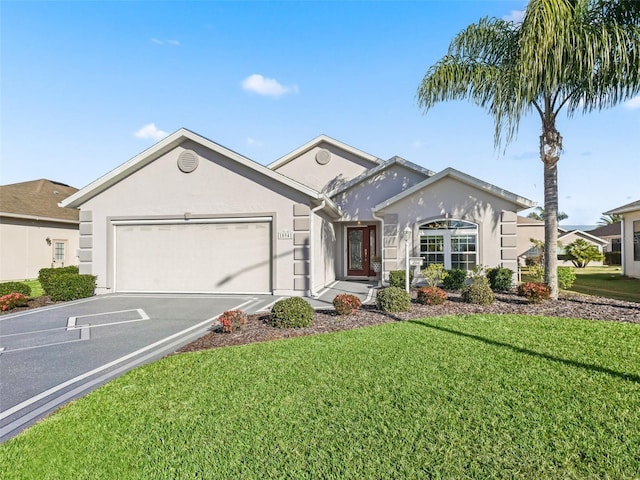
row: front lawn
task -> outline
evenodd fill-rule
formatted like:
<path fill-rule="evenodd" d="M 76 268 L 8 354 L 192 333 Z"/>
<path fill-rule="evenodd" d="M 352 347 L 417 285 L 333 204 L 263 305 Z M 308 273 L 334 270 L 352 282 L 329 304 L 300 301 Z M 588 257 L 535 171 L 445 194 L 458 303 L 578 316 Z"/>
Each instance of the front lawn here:
<path fill-rule="evenodd" d="M 133 371 L 103 387 L 0 446 L 0 478 L 11 478 L 261 478 L 638 478 L 640 470 L 640 325 L 513 315 L 469 315 L 400 322 L 329 334 L 176 355 Z"/>
<path fill-rule="evenodd" d="M 576 269 L 576 280 L 571 290 L 580 293 L 636 302 L 640 302 L 640 280 L 621 276 L 621 267 L 608 267 L 587 267 L 584 269 Z"/>
<path fill-rule="evenodd" d="M 40 297 L 44 295 L 44 291 L 38 279 L 34 279 L 36 280 L 26 280 L 21 283 L 23 283 L 27 284 L 31 289 L 31 298 L 35 298 Z"/>

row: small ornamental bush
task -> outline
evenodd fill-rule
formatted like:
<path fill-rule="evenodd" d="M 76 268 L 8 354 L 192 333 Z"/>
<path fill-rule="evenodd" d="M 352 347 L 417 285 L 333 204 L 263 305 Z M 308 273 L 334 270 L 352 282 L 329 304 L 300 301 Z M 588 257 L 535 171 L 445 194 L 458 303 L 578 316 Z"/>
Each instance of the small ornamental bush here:
<path fill-rule="evenodd" d="M 467 277 L 467 271 L 460 269 L 452 269 L 446 271 L 447 275 L 443 281 L 443 285 L 444 289 L 454 291 L 461 290 L 464 286 L 465 281 Z"/>
<path fill-rule="evenodd" d="M 435 287 L 443 283 L 446 278 L 448 274 L 444 269 L 444 265 L 440 264 L 431 264 L 421 271 L 427 286 Z"/>
<path fill-rule="evenodd" d="M 438 305 L 443 304 L 447 300 L 447 296 L 445 292 L 441 289 L 437 287 L 433 286 L 434 287 L 429 286 L 418 289 L 417 294 L 417 302 L 424 305 Z"/>
<path fill-rule="evenodd" d="M 29 297 L 31 294 L 31 287 L 25 283 L 19 282 L 5 282 L 0 284 L 0 296 L 4 296 L 13 293 L 20 293 L 25 296 Z"/>
<path fill-rule="evenodd" d="M 53 301 L 69 301 L 93 296 L 95 292 L 96 282 L 96 276 L 83 274 L 67 273 L 65 274 L 55 275 L 45 291 Z"/>
<path fill-rule="evenodd" d="M 528 276 L 532 278 L 535 282 L 541 283 L 544 279 L 544 268 L 541 264 L 537 264 L 529 267 L 528 272 Z"/>
<path fill-rule="evenodd" d="M 377 292 L 376 300 L 377 306 L 381 311 L 388 313 L 394 312 L 409 311 L 411 310 L 411 298 L 409 293 L 404 288 L 392 287 L 383 288 Z"/>
<path fill-rule="evenodd" d="M 243 311 L 239 310 L 229 310 L 231 311 L 226 311 L 218 317 L 218 321 L 219 321 L 223 328 L 223 332 L 230 333 L 242 329 L 246 323 L 247 319 L 246 315 Z"/>
<path fill-rule="evenodd" d="M 51 295 L 50 289 L 55 288 L 55 284 L 59 276 L 69 274 L 79 274 L 79 270 L 77 266 L 66 266 L 68 267 L 54 268 L 44 268 L 39 270 L 38 279 L 44 291 L 47 295 Z"/>
<path fill-rule="evenodd" d="M 487 279 L 484 277 L 475 277 L 470 284 L 463 288 L 461 296 L 462 300 L 466 303 L 481 305 L 487 305 L 491 304 L 495 301 L 495 297 Z"/>
<path fill-rule="evenodd" d="M 543 283 L 535 282 L 526 282 L 528 283 L 523 283 L 518 286 L 518 295 L 524 297 L 531 303 L 539 303 L 550 298 L 551 290 L 549 286 Z"/>
<path fill-rule="evenodd" d="M 350 294 L 339 294 L 334 298 L 333 303 L 337 313 L 341 315 L 349 315 L 358 311 L 362 304 L 360 300 L 357 296 Z"/>
<path fill-rule="evenodd" d="M 389 272 L 389 282 L 391 287 L 396 287 L 404 289 L 405 287 L 405 270 L 395 270 Z M 413 278 L 413 271 L 409 269 L 409 285 L 411 285 Z"/>
<path fill-rule="evenodd" d="M 506 268 L 497 267 L 491 269 L 487 271 L 487 278 L 490 284 L 490 288 L 494 291 L 507 291 L 511 289 L 512 285 L 513 270 Z"/>
<path fill-rule="evenodd" d="M 275 327 L 280 328 L 298 328 L 311 326 L 314 318 L 314 311 L 311 305 L 301 297 L 292 297 L 280 300 L 275 303 L 271 311 L 270 324 Z"/>
<path fill-rule="evenodd" d="M 18 306 L 23 306 L 27 305 L 28 297 L 21 293 L 10 293 L 0 297 L 0 307 L 2 311 L 10 310 Z"/>
<path fill-rule="evenodd" d="M 561 289 L 570 289 L 573 285 L 576 279 L 576 275 L 574 267 L 558 267 L 557 273 L 558 279 L 558 284 Z"/>

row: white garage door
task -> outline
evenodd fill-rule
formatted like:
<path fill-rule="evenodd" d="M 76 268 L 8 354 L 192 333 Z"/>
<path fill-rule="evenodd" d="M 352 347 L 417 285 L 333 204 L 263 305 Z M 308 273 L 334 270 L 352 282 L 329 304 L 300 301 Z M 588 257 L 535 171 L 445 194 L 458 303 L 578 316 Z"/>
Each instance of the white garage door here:
<path fill-rule="evenodd" d="M 271 219 L 257 221 L 245 221 L 218 223 L 149 224 L 124 224 L 115 226 L 115 290 L 121 292 L 199 292 L 266 293 L 271 292 Z"/>

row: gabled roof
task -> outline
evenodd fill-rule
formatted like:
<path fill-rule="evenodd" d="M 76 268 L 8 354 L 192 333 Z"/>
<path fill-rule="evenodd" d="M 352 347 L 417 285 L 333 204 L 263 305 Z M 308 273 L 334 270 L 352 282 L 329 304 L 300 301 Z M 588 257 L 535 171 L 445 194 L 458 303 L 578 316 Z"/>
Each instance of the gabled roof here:
<path fill-rule="evenodd" d="M 155 160 L 176 147 L 186 140 L 190 140 L 197 143 L 263 175 L 281 183 L 308 196 L 319 204 L 325 201 L 325 209 L 337 218 L 341 215 L 339 208 L 324 194 L 274 171 L 240 154 L 218 144 L 185 128 L 181 128 L 149 148 L 95 181 L 62 202 L 61 206 L 77 208 L 87 201 Z"/>
<path fill-rule="evenodd" d="M 79 190 L 65 184 L 45 179 L 30 181 L 0 186 L 0 216 L 67 223 L 79 223 L 79 213 L 76 209 L 62 208 L 57 205 L 62 201 Z"/>
<path fill-rule="evenodd" d="M 529 225 L 542 226 L 544 225 L 544 221 L 519 215 L 517 217 L 517 224 L 520 225 Z"/>
<path fill-rule="evenodd" d="M 370 162 L 374 165 L 382 164 L 382 160 L 377 157 L 325 135 L 320 135 L 312 140 L 268 165 L 268 168 L 274 170 L 289 162 L 294 159 L 322 143 L 327 143 L 332 145 Z"/>
<path fill-rule="evenodd" d="M 621 236 L 621 222 L 616 222 L 611 224 L 605 225 L 589 231 L 590 234 L 594 236 L 600 237 Z"/>
<path fill-rule="evenodd" d="M 535 202 L 510 192 L 449 167 L 391 198 L 375 206 L 372 210 L 377 211 L 387 207 L 442 179 L 446 177 L 450 177 L 471 186 L 485 191 L 498 197 L 502 198 L 515 204 L 522 209 L 526 209 L 535 205 Z"/>
<path fill-rule="evenodd" d="M 640 210 L 640 200 L 638 200 L 622 206 L 603 213 L 606 215 L 621 214 Z"/>
<path fill-rule="evenodd" d="M 332 197 L 347 190 L 360 183 L 394 165 L 399 165 L 407 169 L 412 170 L 427 177 L 435 175 L 435 172 L 424 168 L 414 163 L 397 156 L 395 156 L 390 159 L 373 168 L 366 171 L 360 175 L 346 182 L 335 189 L 327 193 L 328 196 Z"/>
<path fill-rule="evenodd" d="M 598 243 L 602 245 L 607 245 L 608 241 L 590 234 L 581 230 L 573 230 L 562 234 L 558 236 L 558 241 L 559 241 L 568 236 L 574 234 L 585 238 L 593 242 Z"/>

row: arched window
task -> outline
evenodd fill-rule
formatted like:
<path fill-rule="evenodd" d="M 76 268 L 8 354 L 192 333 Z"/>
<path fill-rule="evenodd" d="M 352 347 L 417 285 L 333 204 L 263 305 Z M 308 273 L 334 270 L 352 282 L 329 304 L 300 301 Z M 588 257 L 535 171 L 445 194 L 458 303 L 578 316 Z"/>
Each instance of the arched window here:
<path fill-rule="evenodd" d="M 471 270 L 477 265 L 478 237 L 478 228 L 476 224 L 464 220 L 448 219 L 440 219 L 421 225 L 419 229 L 420 241 L 420 255 L 423 259 L 423 267 L 432 264 L 442 264 L 447 269 L 454 269 Z"/>

